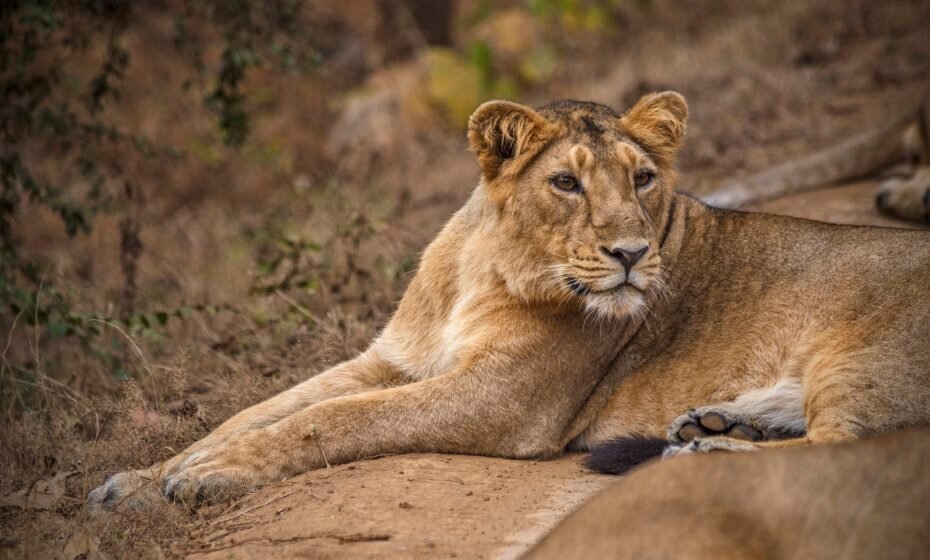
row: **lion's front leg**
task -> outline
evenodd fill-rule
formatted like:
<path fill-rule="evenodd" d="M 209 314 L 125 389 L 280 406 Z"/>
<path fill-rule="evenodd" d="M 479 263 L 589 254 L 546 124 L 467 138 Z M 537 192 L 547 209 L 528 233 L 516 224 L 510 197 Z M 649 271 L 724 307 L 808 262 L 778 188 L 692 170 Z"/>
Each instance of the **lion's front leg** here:
<path fill-rule="evenodd" d="M 260 484 L 281 480 L 308 470 L 377 455 L 416 452 L 447 452 L 520 458 L 553 455 L 560 451 L 561 428 L 547 429 L 548 424 L 535 416 L 545 410 L 526 398 L 526 391 L 510 379 L 493 372 L 457 371 L 442 376 L 399 387 L 331 400 L 313 406 L 267 428 L 241 434 L 219 446 L 192 455 L 165 476 L 164 492 L 172 499 L 186 503 L 229 497 Z"/>
<path fill-rule="evenodd" d="M 221 448 L 228 443 L 233 447 L 248 439 L 238 437 L 257 430 L 260 434 L 263 429 L 313 404 L 345 395 L 362 393 L 402 382 L 399 372 L 370 351 L 357 358 L 341 364 L 306 381 L 268 400 L 242 411 L 228 420 L 210 434 L 167 461 L 142 470 L 118 473 L 109 477 L 88 495 L 87 506 L 91 511 L 144 509 L 154 501 L 163 500 L 162 491 L 164 475 L 183 463 L 188 464 L 207 453 Z"/>

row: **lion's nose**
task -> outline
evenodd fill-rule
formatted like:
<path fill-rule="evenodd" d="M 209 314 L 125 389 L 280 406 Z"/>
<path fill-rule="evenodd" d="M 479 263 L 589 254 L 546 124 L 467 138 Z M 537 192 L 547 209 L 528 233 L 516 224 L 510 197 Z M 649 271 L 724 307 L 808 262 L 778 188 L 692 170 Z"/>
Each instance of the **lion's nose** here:
<path fill-rule="evenodd" d="M 605 247 L 601 247 L 602 252 L 608 256 L 619 261 L 628 274 L 634 265 L 645 255 L 649 248 L 648 244 L 634 247 L 628 246 L 618 246 L 608 249 Z"/>

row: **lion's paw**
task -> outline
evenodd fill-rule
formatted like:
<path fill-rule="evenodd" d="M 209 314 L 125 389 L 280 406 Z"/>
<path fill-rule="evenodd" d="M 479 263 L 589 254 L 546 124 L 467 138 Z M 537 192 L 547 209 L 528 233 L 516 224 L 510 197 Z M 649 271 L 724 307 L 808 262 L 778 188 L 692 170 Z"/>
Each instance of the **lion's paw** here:
<path fill-rule="evenodd" d="M 876 205 L 880 211 L 901 218 L 914 221 L 924 221 L 930 224 L 930 166 L 919 167 L 911 176 L 893 177 L 883 182 L 879 187 L 879 191 L 876 197 Z"/>
<path fill-rule="evenodd" d="M 706 438 L 714 436 L 725 436 L 735 439 L 747 441 L 759 441 L 765 438 L 765 430 L 745 418 L 740 417 L 719 407 L 708 406 L 690 410 L 673 421 L 668 430 L 667 438 L 674 444 L 681 444 L 691 442 L 700 438 Z"/>
<path fill-rule="evenodd" d="M 670 445 L 663 453 L 662 457 L 665 458 L 676 456 L 724 451 L 727 452 L 736 452 L 753 451 L 759 449 L 750 441 L 729 439 L 731 438 L 710 437 L 695 439 L 689 442 Z"/>
<path fill-rule="evenodd" d="M 112 475 L 106 478 L 102 484 L 90 492 L 87 497 L 87 508 L 90 513 L 95 515 L 107 511 L 115 511 L 122 512 L 145 509 L 155 502 L 163 500 L 158 489 L 158 473 L 152 469 L 138 471 L 124 472 Z"/>
<path fill-rule="evenodd" d="M 191 506 L 239 496 L 262 483 L 269 481 L 258 468 L 249 465 L 241 460 L 242 456 L 230 446 L 224 445 L 216 449 L 197 451 L 167 473 L 161 486 L 162 493 L 170 500 L 186 504 Z"/>

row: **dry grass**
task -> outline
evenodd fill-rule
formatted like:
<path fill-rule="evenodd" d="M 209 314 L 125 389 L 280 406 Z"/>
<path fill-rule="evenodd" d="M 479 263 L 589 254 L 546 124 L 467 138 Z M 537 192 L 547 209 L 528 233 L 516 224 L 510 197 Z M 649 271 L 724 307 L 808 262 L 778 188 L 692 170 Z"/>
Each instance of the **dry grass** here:
<path fill-rule="evenodd" d="M 53 339 L 16 317 L 1 317 L 4 386 L 9 388 L 12 366 L 32 373 L 16 382 L 18 393 L 3 392 L 0 444 L 0 496 L 63 472 L 75 471 L 58 506 L 46 512 L 0 507 L 0 557 L 43 557 L 63 549 L 78 527 L 100 538 L 102 550 L 117 557 L 158 558 L 171 554 L 171 543 L 222 506 L 190 514 L 168 506 L 156 514 L 86 518 L 83 497 L 109 473 L 144 466 L 174 454 L 237 411 L 361 350 L 386 320 L 406 284 L 420 249 L 468 194 L 477 175 L 460 130 L 432 119 L 395 123 L 388 138 L 404 138 L 403 148 L 388 154 L 330 153 L 326 146 L 348 91 L 363 84 L 378 46 L 351 37 L 369 37 L 371 24 L 352 19 L 351 9 L 330 8 L 327 17 L 346 19 L 342 48 L 362 49 L 364 63 L 344 61 L 311 78 L 264 71 L 251 77 L 255 135 L 241 152 L 223 148 L 196 94 L 180 95 L 179 61 L 170 56 L 170 19 L 154 17 L 128 36 L 130 50 L 146 64 L 131 64 L 126 91 L 114 117 L 161 141 L 183 147 L 189 154 L 183 162 L 123 161 L 145 195 L 137 208 L 144 248 L 140 259 L 136 308 L 146 311 L 208 302 L 235 308 L 170 322 L 158 336 L 129 335 L 105 324 L 98 344 L 112 356 L 104 361 L 71 340 Z M 526 87 L 521 98 L 534 103 L 558 97 L 592 98 L 621 108 L 646 89 L 677 88 L 690 99 L 693 117 L 688 148 L 681 162 L 690 188 L 697 190 L 724 176 L 761 168 L 874 123 L 927 89 L 930 48 L 926 41 L 926 2 L 767 2 L 750 8 L 736 1 L 690 3 L 686 13 L 664 1 L 653 1 L 650 9 L 624 7 L 612 31 L 589 33 L 565 28 L 547 31 L 559 56 L 556 72 L 543 83 Z M 69 241 L 51 216 L 29 207 L 19 226 L 26 253 L 49 264 L 45 275 L 85 311 L 108 315 L 118 304 L 124 281 L 119 268 L 118 214 L 101 217 L 90 235 Z M 311 241 L 319 247 L 295 254 L 271 274 L 262 268 L 286 239 Z M 252 288 L 286 280 L 289 272 L 309 282 L 257 292 Z M 367 168 L 340 164 L 360 154 Z M 380 75 L 401 72 L 399 66 L 373 69 Z M 463 13 L 476 4 L 463 1 Z"/>

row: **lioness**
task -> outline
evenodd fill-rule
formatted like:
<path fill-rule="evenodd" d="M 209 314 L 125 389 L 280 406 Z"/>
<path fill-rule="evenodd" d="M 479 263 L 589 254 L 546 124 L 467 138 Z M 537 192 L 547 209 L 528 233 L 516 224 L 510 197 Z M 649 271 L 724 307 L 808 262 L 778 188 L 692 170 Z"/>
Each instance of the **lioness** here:
<path fill-rule="evenodd" d="M 930 455 L 930 429 L 896 433 L 840 445 L 779 450 L 764 454 L 692 456 L 686 459 L 659 463 L 634 471 L 570 515 L 525 556 L 523 560 L 652 559 L 682 558 L 692 560 L 840 559 L 925 559 L 930 548 L 930 479 L 925 474 Z M 671 527 L 676 538 L 667 538 Z"/>
<path fill-rule="evenodd" d="M 674 160 L 685 132 L 687 106 L 681 94 L 669 92 L 647 95 L 623 115 L 596 103 L 560 101 L 537 110 L 504 100 L 485 103 L 471 116 L 468 135 L 483 175 L 472 195 L 424 252 L 420 266 L 390 323 L 363 354 L 237 415 L 174 458 L 148 470 L 112 476 L 88 496 L 91 507 L 139 506 L 160 491 L 169 498 L 187 503 L 214 499 L 316 468 L 374 455 L 427 451 L 523 458 L 552 457 L 570 446 L 578 450 L 627 434 L 668 435 L 684 453 L 840 441 L 927 422 L 930 417 L 930 232 L 830 225 L 784 217 L 719 210 L 675 192 Z M 713 432 L 745 438 L 699 438 L 684 446 L 688 438 Z"/>

